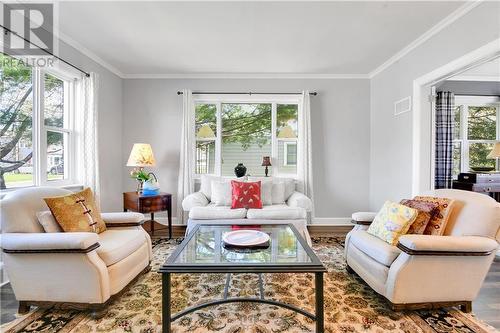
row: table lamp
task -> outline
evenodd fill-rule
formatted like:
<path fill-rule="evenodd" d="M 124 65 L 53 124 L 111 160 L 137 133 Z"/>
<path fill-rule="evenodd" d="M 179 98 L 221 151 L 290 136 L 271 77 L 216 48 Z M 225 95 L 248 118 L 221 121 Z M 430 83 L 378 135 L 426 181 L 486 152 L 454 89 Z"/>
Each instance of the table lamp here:
<path fill-rule="evenodd" d="M 268 167 L 271 166 L 271 161 L 269 156 L 264 156 L 263 159 L 262 166 L 265 166 L 265 176 L 268 177 Z"/>
<path fill-rule="evenodd" d="M 131 174 L 138 182 L 137 192 L 138 190 L 139 194 L 142 190 L 143 182 L 147 180 L 148 176 L 144 171 L 144 167 L 155 166 L 156 164 L 152 149 L 150 144 L 140 143 L 135 143 L 130 154 L 127 164 L 128 167 L 135 167 Z"/>
<path fill-rule="evenodd" d="M 493 148 L 489 154 L 488 153 L 487 158 L 492 159 L 496 159 L 497 161 L 496 165 L 497 169 L 498 172 L 500 167 L 499 163 L 500 163 L 498 159 L 500 158 L 500 142 L 496 142 Z"/>

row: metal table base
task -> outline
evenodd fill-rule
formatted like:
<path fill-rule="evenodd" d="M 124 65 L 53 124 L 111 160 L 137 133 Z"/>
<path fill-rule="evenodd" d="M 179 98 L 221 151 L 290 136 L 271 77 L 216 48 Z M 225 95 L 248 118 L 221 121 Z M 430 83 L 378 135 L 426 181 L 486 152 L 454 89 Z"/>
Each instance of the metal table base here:
<path fill-rule="evenodd" d="M 222 299 L 217 300 L 194 306 L 183 310 L 172 316 L 170 307 L 171 293 L 171 273 L 165 272 L 162 275 L 162 333 L 171 333 L 171 323 L 176 320 L 188 314 L 206 307 L 228 303 L 245 302 L 261 303 L 278 306 L 295 312 L 305 316 L 316 322 L 316 333 L 324 333 L 324 306 L 323 283 L 323 272 L 315 272 L 315 315 L 295 306 L 272 300 L 268 300 L 264 298 L 264 290 L 262 277 L 262 273 L 257 273 L 259 276 L 259 290 L 260 298 L 228 298 L 228 294 L 232 272 L 227 274 L 223 297 Z"/>

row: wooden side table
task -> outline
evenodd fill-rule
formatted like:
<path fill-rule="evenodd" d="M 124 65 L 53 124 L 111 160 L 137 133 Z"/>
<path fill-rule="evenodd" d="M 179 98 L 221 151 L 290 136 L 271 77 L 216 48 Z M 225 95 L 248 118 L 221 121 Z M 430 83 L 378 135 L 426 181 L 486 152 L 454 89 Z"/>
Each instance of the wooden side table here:
<path fill-rule="evenodd" d="M 172 236 L 172 220 L 171 216 L 172 210 L 172 194 L 161 192 L 157 195 L 142 195 L 136 192 L 123 192 L 124 213 L 129 210 L 142 213 L 151 213 L 151 218 L 150 222 L 151 228 L 151 235 L 154 235 L 154 224 L 159 222 L 154 220 L 154 213 L 163 211 L 167 211 L 168 219 L 169 240 Z"/>

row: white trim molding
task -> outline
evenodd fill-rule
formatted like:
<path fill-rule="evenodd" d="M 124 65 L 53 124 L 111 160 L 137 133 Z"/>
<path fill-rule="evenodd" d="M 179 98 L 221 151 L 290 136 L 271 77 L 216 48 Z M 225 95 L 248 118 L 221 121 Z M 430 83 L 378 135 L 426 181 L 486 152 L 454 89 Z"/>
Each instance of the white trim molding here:
<path fill-rule="evenodd" d="M 468 81 L 487 82 L 499 82 L 500 80 L 500 76 L 490 76 L 470 75 L 457 75 L 447 79 L 447 81 Z"/>
<path fill-rule="evenodd" d="M 416 195 L 432 189 L 433 186 L 432 179 L 425 179 L 426 169 L 427 167 L 423 167 L 422 162 L 426 157 L 422 156 L 421 151 L 423 147 L 422 142 L 424 135 L 430 135 L 430 133 L 423 133 L 424 116 L 425 112 L 433 112 L 421 104 L 424 89 L 439 82 L 466 71 L 471 68 L 487 62 L 500 56 L 500 39 L 497 39 L 461 57 L 418 78 L 413 83 L 413 107 L 412 122 L 413 126 L 412 141 L 412 193 Z M 431 160 L 428 167 L 432 168 L 433 163 Z M 432 151 L 432 141 L 430 147 L 426 147 Z M 428 106 L 432 105 L 429 102 Z"/>
<path fill-rule="evenodd" d="M 387 60 L 368 74 L 369 78 L 373 78 L 409 53 L 448 26 L 460 18 L 479 5 L 483 0 L 475 0 L 473 1 L 469 1 L 457 9 L 453 12 L 405 47 Z"/>
<path fill-rule="evenodd" d="M 171 74 L 124 74 L 123 79 L 369 79 L 368 74 L 326 74 L 304 73 L 176 73 Z"/>

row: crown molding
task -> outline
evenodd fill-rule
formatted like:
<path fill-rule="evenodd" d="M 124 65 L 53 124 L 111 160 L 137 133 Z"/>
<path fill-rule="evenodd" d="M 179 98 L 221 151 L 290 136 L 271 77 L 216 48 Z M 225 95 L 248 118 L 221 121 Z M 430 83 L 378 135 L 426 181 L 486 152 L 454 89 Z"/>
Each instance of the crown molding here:
<path fill-rule="evenodd" d="M 300 73 L 181 73 L 177 74 L 124 74 L 123 79 L 369 79 L 368 74 L 322 74 Z"/>
<path fill-rule="evenodd" d="M 500 82 L 500 76 L 491 76 L 471 75 L 457 75 L 447 79 L 447 81 L 470 81 L 489 82 Z"/>
<path fill-rule="evenodd" d="M 57 39 L 69 45 L 98 64 L 123 79 L 126 76 L 122 72 L 112 65 L 107 62 L 75 40 L 60 31 L 58 31 L 55 35 Z"/>
<path fill-rule="evenodd" d="M 457 9 L 412 42 L 387 60 L 382 64 L 369 73 L 368 76 L 370 79 L 382 72 L 386 69 L 432 37 L 451 24 L 463 16 L 483 2 L 483 0 L 473 0 L 468 2 Z"/>

